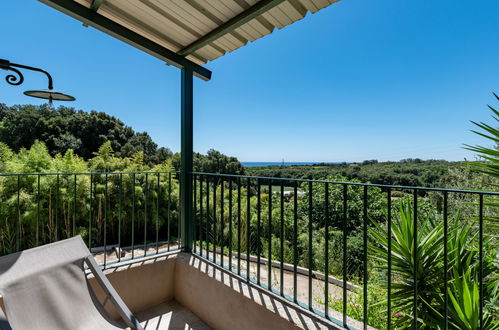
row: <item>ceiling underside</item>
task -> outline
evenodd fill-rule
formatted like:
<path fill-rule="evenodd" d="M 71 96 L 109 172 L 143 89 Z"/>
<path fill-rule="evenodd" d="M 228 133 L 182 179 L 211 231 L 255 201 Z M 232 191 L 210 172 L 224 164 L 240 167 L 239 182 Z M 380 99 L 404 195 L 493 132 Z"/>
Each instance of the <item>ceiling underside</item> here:
<path fill-rule="evenodd" d="M 314 13 L 339 0 L 182 0 L 71 0 L 94 10 L 99 14 L 184 57 L 192 62 L 202 65 L 232 51 L 273 32 L 275 28 L 280 29 L 301 19 L 309 12 Z"/>

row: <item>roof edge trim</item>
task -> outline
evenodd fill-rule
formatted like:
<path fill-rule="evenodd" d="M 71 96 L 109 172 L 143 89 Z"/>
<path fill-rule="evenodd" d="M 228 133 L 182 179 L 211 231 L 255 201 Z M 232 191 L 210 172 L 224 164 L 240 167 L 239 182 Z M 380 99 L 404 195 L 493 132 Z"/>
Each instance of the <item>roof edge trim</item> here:
<path fill-rule="evenodd" d="M 149 54 L 154 56 L 178 68 L 186 68 L 192 70 L 194 75 L 203 80 L 207 81 L 211 79 L 212 72 L 204 67 L 195 63 L 176 53 L 115 22 L 80 4 L 72 0 L 37 0 L 80 21 L 101 31 L 144 51 Z"/>

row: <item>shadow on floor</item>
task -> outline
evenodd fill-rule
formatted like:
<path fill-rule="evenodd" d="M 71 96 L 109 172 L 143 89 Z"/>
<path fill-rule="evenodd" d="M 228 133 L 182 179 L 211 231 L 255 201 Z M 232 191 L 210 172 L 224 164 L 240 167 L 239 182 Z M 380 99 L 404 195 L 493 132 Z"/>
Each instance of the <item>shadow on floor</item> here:
<path fill-rule="evenodd" d="M 137 319 L 138 318 L 145 330 L 167 330 L 165 329 L 174 330 L 209 330 L 210 328 L 200 320 L 197 316 L 174 300 L 162 304 L 143 312 L 136 314 Z"/>
<path fill-rule="evenodd" d="M 302 329 L 343 329 L 343 327 L 335 324 L 295 304 L 280 296 L 270 292 L 254 283 L 243 278 L 226 269 L 214 264 L 199 256 L 194 254 L 180 254 L 178 258 L 189 258 L 189 265 L 206 274 L 214 278 L 255 302 L 278 314 L 283 318 Z"/>

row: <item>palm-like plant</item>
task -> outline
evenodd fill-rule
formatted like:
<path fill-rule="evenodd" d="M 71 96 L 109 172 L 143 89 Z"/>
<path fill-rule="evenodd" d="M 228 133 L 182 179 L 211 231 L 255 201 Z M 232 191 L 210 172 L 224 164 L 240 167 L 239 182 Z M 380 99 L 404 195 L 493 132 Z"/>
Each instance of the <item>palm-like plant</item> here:
<path fill-rule="evenodd" d="M 410 328 L 413 323 L 413 308 L 417 308 L 418 317 L 417 321 L 418 327 L 437 329 L 444 328 L 445 307 L 444 272 L 444 232 L 443 222 L 431 215 L 419 216 L 416 223 L 418 229 L 416 250 L 414 250 L 414 219 L 412 206 L 409 201 L 402 201 L 399 212 L 392 221 L 391 240 L 392 290 L 391 297 L 393 313 L 402 316 L 393 319 L 394 325 L 398 328 Z M 448 250 L 447 259 L 448 267 L 447 271 L 448 285 L 447 289 L 448 299 L 447 311 L 449 328 L 458 329 L 479 329 L 480 320 L 478 286 L 478 251 L 475 247 L 478 239 L 475 223 L 471 221 L 464 221 L 458 213 L 449 219 L 447 246 Z M 385 273 L 388 268 L 388 233 L 384 225 L 374 222 L 370 232 L 371 237 L 377 244 L 370 247 L 379 269 Z M 485 308 L 483 316 L 484 329 L 497 329 L 499 325 L 493 318 L 490 308 Z M 496 302 L 499 296 L 497 285 L 485 286 L 484 294 Z M 491 267 L 490 261 L 484 260 L 484 275 L 488 282 L 494 281 L 494 267 Z M 417 298 L 414 302 L 414 283 L 417 283 Z"/>
<path fill-rule="evenodd" d="M 412 325 L 412 313 L 414 306 L 414 288 L 416 283 L 418 288 L 416 305 L 421 324 L 438 323 L 439 315 L 430 308 L 431 302 L 438 298 L 442 281 L 442 271 L 440 267 L 442 261 L 443 247 L 443 226 L 428 217 L 418 219 L 418 230 L 416 250 L 414 250 L 414 220 L 412 206 L 408 201 L 400 204 L 399 215 L 393 219 L 391 229 L 391 247 L 392 279 L 386 279 L 392 281 L 392 291 L 391 295 L 392 309 L 396 314 L 401 313 L 403 315 L 395 320 L 396 326 L 402 328 Z M 388 268 L 388 231 L 380 224 L 373 221 L 373 226 L 370 230 L 370 235 L 378 244 L 370 247 L 379 268 L 386 272 Z M 417 261 L 417 267 L 413 267 Z"/>
<path fill-rule="evenodd" d="M 482 162 L 468 162 L 475 170 L 499 179 L 499 129 L 483 122 L 476 122 L 472 121 L 472 123 L 484 132 L 473 130 L 474 133 L 486 138 L 494 143 L 495 147 L 490 149 L 490 147 L 465 145 L 465 149 L 472 151 L 477 152 L 484 161 Z M 489 109 L 493 112 L 492 118 L 499 123 L 499 112 L 489 105 Z M 494 93 L 495 98 L 499 101 L 499 97 Z"/>

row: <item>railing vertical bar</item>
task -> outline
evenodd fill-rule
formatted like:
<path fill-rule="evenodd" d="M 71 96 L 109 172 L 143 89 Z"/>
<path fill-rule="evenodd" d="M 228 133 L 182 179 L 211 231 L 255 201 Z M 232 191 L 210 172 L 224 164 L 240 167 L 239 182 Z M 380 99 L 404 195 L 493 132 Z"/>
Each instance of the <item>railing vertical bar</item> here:
<path fill-rule="evenodd" d="M 171 204 L 172 184 L 171 173 L 170 171 L 168 178 L 168 189 L 167 208 L 167 251 L 170 251 L 171 239 L 170 222 L 171 224 Z"/>
<path fill-rule="evenodd" d="M 296 304 L 298 302 L 297 297 L 297 277 L 298 255 L 297 239 L 298 233 L 298 192 L 297 185 L 296 182 L 294 186 L 293 207 L 293 300 Z"/>
<path fill-rule="evenodd" d="M 368 263 L 367 265 L 368 253 L 367 245 L 368 243 L 368 237 L 367 233 L 368 229 L 368 187 L 364 185 L 363 198 L 363 256 L 364 254 L 363 263 L 363 326 L 364 330 L 366 330 L 368 326 L 368 312 L 367 308 L 368 304 Z"/>
<path fill-rule="evenodd" d="M 18 174 L 17 179 L 17 218 L 18 218 L 16 230 L 16 252 L 20 250 L 21 230 L 21 221 L 20 202 L 20 177 Z"/>
<path fill-rule="evenodd" d="M 209 181 L 209 177 L 206 176 L 206 215 L 207 213 L 206 226 L 205 224 L 206 230 L 205 229 L 206 235 L 205 237 L 206 241 L 206 257 L 209 258 L 209 235 L 211 224 L 209 220 L 210 216 L 209 203 L 209 186 L 210 188 Z"/>
<path fill-rule="evenodd" d="M 221 247 L 221 251 L 220 256 L 222 269 L 224 266 L 224 246 L 225 242 L 224 237 L 224 228 L 225 224 L 224 215 L 224 208 L 225 204 L 224 199 L 225 201 L 224 190 L 224 182 L 223 178 L 220 179 L 221 183 L 220 202 L 221 207 L 220 216 L 221 223 L 220 228 L 220 239 L 219 239 Z"/>
<path fill-rule="evenodd" d="M 313 194 L 312 196 L 313 184 L 310 180 L 308 190 L 308 306 L 309 310 L 313 309 L 312 303 L 313 301 L 313 289 L 312 285 L 313 269 L 313 244 L 312 246 L 313 222 L 312 220 L 313 216 Z"/>
<path fill-rule="evenodd" d="M 269 180 L 268 189 L 268 261 L 268 287 L 272 292 L 272 180 Z"/>
<path fill-rule="evenodd" d="M 343 223 L 342 225 L 343 233 L 343 244 L 342 248 L 343 254 L 342 253 L 343 258 L 342 265 L 342 278 L 343 276 L 342 282 L 343 296 L 342 300 L 343 304 L 342 310 L 343 322 L 343 326 L 347 328 L 347 266 L 347 232 L 348 202 L 348 186 L 345 184 L 343 184 L 343 215 L 342 219 Z"/>
<path fill-rule="evenodd" d="M 324 313 L 326 318 L 330 317 L 329 316 L 329 303 L 328 305 L 329 299 L 329 224 L 330 226 L 329 219 L 329 185 L 326 181 L 325 186 L 325 224 L 324 222 L 325 230 L 325 245 L 324 274 L 324 286 L 325 284 L 324 293 Z"/>
<path fill-rule="evenodd" d="M 65 231 L 66 233 L 65 237 L 63 237 L 63 239 L 65 238 L 72 237 L 73 230 L 72 229 L 72 201 L 73 203 L 72 197 L 70 193 L 71 189 L 71 180 L 72 176 L 68 176 L 67 179 L 67 184 L 66 191 L 67 199 L 67 214 L 68 222 L 66 223 L 67 227 Z M 63 195 L 62 200 L 62 209 L 64 210 L 64 197 Z M 62 213 L 63 215 L 62 219 L 63 218 L 64 220 L 64 211 Z"/>
<path fill-rule="evenodd" d="M 217 200 L 217 178 L 213 176 L 213 261 L 216 265 L 217 255 L 216 257 L 217 251 Z M 215 271 L 215 268 L 212 269 Z"/>
<path fill-rule="evenodd" d="M 178 210 L 177 215 L 177 247 L 179 248 L 183 248 L 182 243 L 182 227 L 181 218 L 182 214 L 181 205 L 181 194 L 180 181 L 180 177 L 178 177 L 179 179 L 179 183 L 178 196 L 177 194 L 178 200 L 177 198 L 178 202 L 177 209 Z"/>
<path fill-rule="evenodd" d="M 55 204 L 55 241 L 58 241 L 58 226 L 59 228 L 58 219 L 59 199 L 59 182 L 60 178 L 58 173 L 56 177 L 56 181 Z"/>
<path fill-rule="evenodd" d="M 247 183 L 247 197 L 246 228 L 246 263 L 247 271 L 246 278 L 248 282 L 250 278 L 250 219 L 251 221 L 250 214 L 250 203 L 251 199 L 250 184 L 250 179 L 248 176 Z"/>
<path fill-rule="evenodd" d="M 161 189 L 160 184 L 160 174 L 158 171 L 157 176 L 157 181 L 156 188 L 157 186 L 156 197 L 156 227 L 156 254 L 160 253 L 159 252 L 159 218 L 160 220 L 159 213 L 159 203 L 160 197 L 159 199 Z"/>
<path fill-rule="evenodd" d="M 132 203 L 131 222 L 131 226 L 132 226 L 131 231 L 131 235 L 132 255 L 132 260 L 135 256 L 135 217 L 136 189 L 135 184 L 136 186 L 136 176 L 134 172 L 132 175 Z"/>
<path fill-rule="evenodd" d="M 108 175 L 106 172 L 105 177 L 105 186 L 104 207 L 104 225 L 103 232 L 104 252 L 104 269 L 106 268 L 107 258 L 107 230 L 108 214 L 107 210 L 108 204 Z"/>
<path fill-rule="evenodd" d="M 261 216 L 261 186 L 260 179 L 257 179 L 257 238 L 256 242 L 257 254 L 257 284 L 260 285 L 260 238 Z"/>
<path fill-rule="evenodd" d="M 443 211 L 444 233 L 444 329 L 447 330 L 448 328 L 448 269 L 448 192 L 446 191 L 444 192 Z"/>
<path fill-rule="evenodd" d="M 199 211 L 200 215 L 199 228 L 199 252 L 202 256 L 203 254 L 203 227 L 202 225 L 205 220 L 206 222 L 206 219 L 204 219 L 203 206 L 203 176 L 199 174 Z"/>
<path fill-rule="evenodd" d="M 39 244 L 39 229 L 40 211 L 40 176 L 38 173 L 37 178 L 37 209 L 36 228 L 36 246 L 40 245 Z"/>
<path fill-rule="evenodd" d="M 75 173 L 74 178 L 74 186 L 73 211 L 73 222 L 72 226 L 73 230 L 72 231 L 72 235 L 75 236 L 76 234 L 76 217 L 77 199 L 77 177 Z"/>
<path fill-rule="evenodd" d="M 240 277 L 241 273 L 241 261 L 240 263 L 241 255 L 241 181 L 239 176 L 237 179 L 237 194 L 238 198 L 237 203 L 237 221 L 238 225 L 237 234 L 238 237 L 237 242 L 237 272 Z"/>
<path fill-rule="evenodd" d="M 193 225 L 193 252 L 196 253 L 197 251 L 197 242 L 196 229 L 198 225 L 199 221 L 199 217 L 197 213 L 197 185 L 196 174 L 192 174 L 193 184 L 193 220 L 194 218 Z"/>
<path fill-rule="evenodd" d="M 232 214 L 232 180 L 233 179 L 229 178 L 229 187 L 228 185 L 229 193 L 229 197 L 228 195 L 229 201 L 229 206 L 228 204 L 229 212 L 228 218 L 229 220 L 229 264 L 228 266 L 230 271 L 232 271 L 232 249 L 233 237 L 232 239 L 233 231 L 233 226 L 232 221 L 233 223 Z"/>
<path fill-rule="evenodd" d="M 387 291 L 387 329 L 391 329 L 391 299 L 392 265 L 392 231 L 391 227 L 392 223 L 392 217 L 391 213 L 392 209 L 391 202 L 392 197 L 391 196 L 391 188 L 387 188 L 387 233 L 388 237 L 387 238 L 388 242 L 387 251 L 388 265 L 387 278 L 388 282 Z"/>
<path fill-rule="evenodd" d="M 480 329 L 483 329 L 483 308 L 484 302 L 483 281 L 483 219 L 483 207 L 484 205 L 483 194 L 479 194 L 479 311 L 480 325 Z"/>
<path fill-rule="evenodd" d="M 280 202 L 280 292 L 281 296 L 284 296 L 284 183 L 285 182 L 281 181 Z"/>
<path fill-rule="evenodd" d="M 143 256 L 145 257 L 147 254 L 147 233 L 148 213 L 148 208 L 147 208 L 149 193 L 148 174 L 146 171 L 145 175 L 145 179 L 144 188 L 145 189 L 144 194 L 144 248 L 143 246 L 144 251 Z"/>
<path fill-rule="evenodd" d="M 417 317 L 418 317 L 417 312 L 417 297 L 418 293 L 417 278 L 417 273 L 418 269 L 417 265 L 418 261 L 417 254 L 418 253 L 417 248 L 417 237 L 418 239 L 417 225 L 418 209 L 417 211 L 418 204 L 418 200 L 417 191 L 415 188 L 413 191 L 414 206 L 413 204 L 414 210 L 413 209 L 414 216 L 413 214 L 414 219 L 413 228 L 413 243 L 414 263 L 413 268 L 414 266 L 413 273 L 414 276 L 413 281 L 414 288 L 413 297 L 413 328 L 417 330 L 417 322 L 418 324 Z"/>
<path fill-rule="evenodd" d="M 118 260 L 120 263 L 121 259 L 121 246 L 122 248 L 121 236 L 123 212 L 124 191 L 123 188 L 123 176 L 121 172 L 119 175 L 119 201 L 118 222 L 118 247 L 119 251 L 118 256 Z"/>
<path fill-rule="evenodd" d="M 92 235 L 92 218 L 93 210 L 92 206 L 93 196 L 93 176 L 94 175 L 90 174 L 90 181 L 89 200 L 89 222 L 88 241 L 88 248 L 91 249 L 92 247 L 91 241 Z"/>

